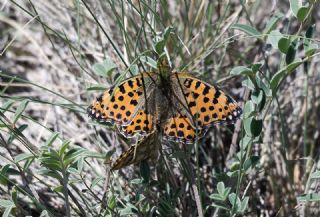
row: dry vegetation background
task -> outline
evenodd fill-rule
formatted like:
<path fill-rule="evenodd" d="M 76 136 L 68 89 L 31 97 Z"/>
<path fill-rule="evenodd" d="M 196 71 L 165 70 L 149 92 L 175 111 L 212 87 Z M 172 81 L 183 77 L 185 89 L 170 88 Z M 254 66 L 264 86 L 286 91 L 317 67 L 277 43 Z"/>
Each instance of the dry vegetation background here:
<path fill-rule="evenodd" d="M 200 200 L 204 216 L 319 216 L 320 162 L 320 74 L 319 55 L 314 55 L 285 77 L 274 95 L 266 97 L 266 104 L 262 111 L 255 112 L 255 117 L 263 122 L 262 132 L 248 149 L 242 151 L 258 160 L 241 177 L 230 175 L 242 167 L 243 161 L 237 161 L 235 155 L 240 153 L 239 142 L 244 135 L 243 122 L 239 121 L 236 126 L 215 126 L 196 147 L 191 147 L 188 154 L 184 154 L 184 149 L 175 144 L 164 144 L 160 159 L 150 163 L 150 174 L 143 170 L 139 172 L 139 166 L 131 166 L 117 172 L 108 172 L 109 166 L 104 154 L 114 150 L 116 157 L 133 142 L 122 137 L 111 127 L 106 127 L 90 122 L 86 114 L 86 108 L 103 89 L 97 90 L 97 85 L 110 88 L 119 74 L 123 74 L 129 65 L 146 50 L 152 50 L 153 37 L 171 25 L 178 40 L 172 42 L 170 55 L 176 69 L 186 69 L 195 75 L 212 83 L 217 83 L 244 106 L 253 92 L 242 84 L 245 76 L 230 76 L 230 71 L 237 66 L 248 66 L 261 61 L 262 66 L 259 72 L 268 78 L 285 66 L 284 55 L 268 43 L 268 34 L 257 39 L 231 26 L 237 23 L 249 25 L 262 32 L 273 16 L 279 12 L 283 14 L 272 27 L 285 34 L 304 36 L 308 28 L 314 23 L 314 44 L 320 44 L 320 8 L 316 3 L 305 22 L 299 22 L 293 15 L 288 1 L 167 1 L 68 1 L 50 0 L 33 1 L 22 0 L 12 1 L 0 0 L 0 88 L 1 93 L 0 170 L 0 213 L 9 216 L 41 215 L 60 216 L 199 216 L 199 209 L 195 201 Z M 82 154 L 75 156 L 65 173 L 60 172 L 67 179 L 60 180 L 43 169 L 48 168 L 43 160 L 52 149 L 59 150 L 67 139 L 71 142 L 67 150 L 78 151 Z M 228 212 L 236 209 L 232 202 L 225 201 L 220 204 L 211 197 L 217 190 L 217 183 L 222 182 L 243 201 L 248 196 L 248 204 L 242 212 Z M 99 76 L 93 69 L 94 64 L 102 62 L 106 59 L 113 61 L 118 68 L 104 76 Z M 296 57 L 305 58 L 301 43 L 299 39 L 296 48 Z M 194 193 L 192 185 L 197 185 L 199 194 Z M 95 91 L 89 91 L 94 85 Z M 226 212 L 223 207 L 230 207 Z"/>

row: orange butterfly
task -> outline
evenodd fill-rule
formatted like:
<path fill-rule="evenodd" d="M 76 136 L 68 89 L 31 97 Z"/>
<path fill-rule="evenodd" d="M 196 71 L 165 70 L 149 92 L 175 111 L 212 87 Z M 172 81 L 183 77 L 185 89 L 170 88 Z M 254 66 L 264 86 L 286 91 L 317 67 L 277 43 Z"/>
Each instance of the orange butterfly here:
<path fill-rule="evenodd" d="M 203 136 L 207 129 L 213 125 L 219 123 L 233 123 L 242 115 L 242 110 L 232 98 L 216 87 L 194 77 L 187 73 L 182 73 L 172 72 L 166 59 L 163 59 L 162 63 L 158 65 L 158 70 L 154 72 L 145 72 L 127 79 L 116 86 L 111 88 L 98 97 L 88 109 L 89 116 L 98 121 L 115 123 L 118 127 L 121 133 L 126 137 L 131 137 L 139 134 L 145 137 L 136 144 L 132 146 L 117 159 L 111 169 L 119 169 L 133 163 L 136 163 L 154 156 L 160 146 L 161 139 L 179 142 L 186 144 L 194 143 L 196 136 Z"/>

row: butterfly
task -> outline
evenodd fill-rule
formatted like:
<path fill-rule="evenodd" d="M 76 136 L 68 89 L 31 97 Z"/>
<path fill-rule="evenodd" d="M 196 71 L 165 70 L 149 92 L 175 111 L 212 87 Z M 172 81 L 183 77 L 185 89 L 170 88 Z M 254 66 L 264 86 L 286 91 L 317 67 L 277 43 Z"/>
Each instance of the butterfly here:
<path fill-rule="evenodd" d="M 112 87 L 100 95 L 87 109 L 88 115 L 100 122 L 107 122 L 114 123 L 118 128 L 121 134 L 128 138 L 138 135 L 142 135 L 142 139 L 138 143 L 133 145 L 116 160 L 111 169 L 119 169 L 133 163 L 136 163 L 146 159 L 154 157 L 160 146 L 159 140 L 165 140 L 177 142 L 184 144 L 190 144 L 194 143 L 196 138 L 202 137 L 209 128 L 214 125 L 220 123 L 228 124 L 233 123 L 241 116 L 242 110 L 232 98 L 217 87 L 199 79 L 188 73 L 182 72 L 173 72 L 166 58 L 163 58 L 158 65 L 158 70 L 151 72 L 144 72 L 123 81 L 118 85 Z"/>

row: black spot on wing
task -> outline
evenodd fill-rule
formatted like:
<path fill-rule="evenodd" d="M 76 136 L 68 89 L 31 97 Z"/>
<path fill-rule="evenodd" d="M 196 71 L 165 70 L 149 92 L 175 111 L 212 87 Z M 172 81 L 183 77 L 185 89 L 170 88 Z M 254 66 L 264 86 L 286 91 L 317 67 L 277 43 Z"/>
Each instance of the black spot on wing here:
<path fill-rule="evenodd" d="M 217 100 L 219 97 L 220 97 L 221 93 L 217 88 L 214 96 Z"/>
<path fill-rule="evenodd" d="M 192 101 L 188 103 L 189 108 L 191 108 L 195 106 L 196 106 L 196 105 L 195 101 Z"/>
<path fill-rule="evenodd" d="M 135 87 L 133 85 L 133 81 L 131 79 L 127 81 L 127 82 L 130 87 L 131 88 Z"/>
<path fill-rule="evenodd" d="M 134 95 L 134 93 L 132 92 L 128 92 L 128 96 L 131 97 L 135 96 Z"/>
<path fill-rule="evenodd" d="M 209 93 L 210 87 L 206 85 L 203 91 L 203 95 L 207 95 Z"/>
<path fill-rule="evenodd" d="M 198 89 L 200 87 L 201 83 L 200 81 L 197 81 L 195 87 L 195 89 Z"/>
<path fill-rule="evenodd" d="M 184 82 L 184 86 L 188 88 L 190 88 L 193 80 L 191 79 L 186 79 Z"/>
<path fill-rule="evenodd" d="M 122 85 L 119 85 L 119 89 L 122 94 L 125 94 L 126 91 L 124 87 L 124 84 L 120 84 Z"/>
<path fill-rule="evenodd" d="M 139 86 L 141 86 L 141 82 L 139 78 L 136 78 L 137 86 L 141 87 Z"/>
<path fill-rule="evenodd" d="M 96 98 L 97 103 L 98 102 L 102 102 L 103 96 L 103 94 L 102 94 L 100 95 Z"/>
<path fill-rule="evenodd" d="M 135 101 L 134 99 L 130 101 L 130 104 L 134 105 L 135 107 L 138 103 L 136 99 Z"/>

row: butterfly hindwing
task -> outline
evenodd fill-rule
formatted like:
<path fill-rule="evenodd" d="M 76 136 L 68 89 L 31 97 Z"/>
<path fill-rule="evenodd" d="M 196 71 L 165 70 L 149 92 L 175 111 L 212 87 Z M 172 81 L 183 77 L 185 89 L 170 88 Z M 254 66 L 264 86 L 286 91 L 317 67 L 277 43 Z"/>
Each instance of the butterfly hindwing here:
<path fill-rule="evenodd" d="M 166 124 L 163 127 L 164 130 L 163 133 L 164 138 L 168 140 L 180 142 L 185 143 L 193 143 L 196 135 L 196 130 L 192 125 L 186 115 L 184 115 L 177 113 L 176 115 L 171 118 L 167 120 Z"/>
<path fill-rule="evenodd" d="M 136 144 L 132 145 L 129 149 L 121 154 L 115 161 L 112 165 L 111 171 L 112 170 L 117 170 L 127 166 L 131 164 L 139 163 L 140 161 L 145 160 L 150 158 L 152 159 L 156 159 L 158 155 L 159 143 L 158 136 L 157 132 L 154 132 L 145 137 Z"/>
<path fill-rule="evenodd" d="M 120 131 L 123 135 L 127 137 L 131 137 L 136 133 L 138 133 L 142 135 L 146 135 L 153 131 L 154 127 L 154 123 L 153 116 L 145 110 L 138 110 L 134 117 L 128 125 L 126 125 L 120 126 Z"/>

